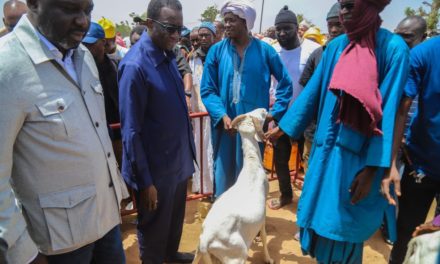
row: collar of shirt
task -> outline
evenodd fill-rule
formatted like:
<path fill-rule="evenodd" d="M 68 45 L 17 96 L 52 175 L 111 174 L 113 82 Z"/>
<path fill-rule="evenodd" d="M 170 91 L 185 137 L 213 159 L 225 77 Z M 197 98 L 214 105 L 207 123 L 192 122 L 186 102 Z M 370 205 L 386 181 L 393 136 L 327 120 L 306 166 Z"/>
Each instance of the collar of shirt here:
<path fill-rule="evenodd" d="M 75 67 L 73 60 L 74 49 L 70 49 L 67 51 L 65 56 L 63 58 L 63 55 L 56 46 L 55 46 L 44 36 L 37 30 L 36 32 L 40 39 L 49 50 L 54 56 L 56 61 L 62 66 L 73 80 L 77 83 L 78 83 L 78 79 Z"/>
<path fill-rule="evenodd" d="M 155 67 L 156 67 L 163 63 L 163 62 L 167 62 L 167 63 L 175 59 L 175 54 L 171 51 L 165 51 L 156 46 L 150 37 L 149 34 L 143 34 L 140 41 L 143 48 L 146 52 L 153 62 Z"/>

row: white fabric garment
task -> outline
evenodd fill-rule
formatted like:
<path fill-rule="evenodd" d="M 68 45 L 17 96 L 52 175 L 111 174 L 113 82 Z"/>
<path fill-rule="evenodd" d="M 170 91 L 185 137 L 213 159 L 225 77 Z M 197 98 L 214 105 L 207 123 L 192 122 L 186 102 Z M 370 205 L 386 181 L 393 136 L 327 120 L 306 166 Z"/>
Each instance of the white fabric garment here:
<path fill-rule="evenodd" d="M 246 24 L 249 32 L 253 29 L 256 17 L 256 13 L 255 9 L 253 5 L 250 1 L 246 0 L 233 0 L 229 1 L 226 1 L 223 5 L 220 12 L 223 17 L 226 13 L 231 12 L 241 18 L 246 20 Z"/>
<path fill-rule="evenodd" d="M 213 150 L 211 140 L 211 136 L 210 117 L 206 117 L 193 119 L 194 137 L 197 155 L 198 167 L 196 165 L 196 170 L 193 176 L 192 192 L 202 193 L 200 176 L 201 172 L 203 176 L 203 193 L 209 193 L 213 192 Z M 190 99 L 192 112 L 206 112 L 206 109 L 202 102 L 200 94 L 200 84 L 203 72 L 203 63 L 199 57 L 194 56 L 189 62 L 190 67 L 193 73 L 193 86 L 191 100 Z M 201 137 L 203 134 L 203 148 L 202 152 L 200 151 L 201 141 Z M 200 122 L 202 122 L 203 128 L 201 131 L 200 127 Z M 203 161 L 203 170 L 201 171 L 202 163 Z"/>
<path fill-rule="evenodd" d="M 414 238 L 409 242 L 408 247 L 407 254 L 404 261 L 404 264 L 420 264 L 435 263 L 439 263 L 440 259 L 440 231 L 436 231 L 438 232 L 422 235 Z"/>
<path fill-rule="evenodd" d="M 290 105 L 294 102 L 294 101 L 299 95 L 303 88 L 299 83 L 299 80 L 304 69 L 308 59 L 315 49 L 319 48 L 320 45 L 308 39 L 304 39 L 301 45 L 297 48 L 291 50 L 287 50 L 281 47 L 278 43 L 273 46 L 278 53 L 288 72 L 293 84 L 293 94 Z M 275 89 L 277 85 L 276 80 L 273 80 L 271 90 L 271 100 L 275 100 Z"/>

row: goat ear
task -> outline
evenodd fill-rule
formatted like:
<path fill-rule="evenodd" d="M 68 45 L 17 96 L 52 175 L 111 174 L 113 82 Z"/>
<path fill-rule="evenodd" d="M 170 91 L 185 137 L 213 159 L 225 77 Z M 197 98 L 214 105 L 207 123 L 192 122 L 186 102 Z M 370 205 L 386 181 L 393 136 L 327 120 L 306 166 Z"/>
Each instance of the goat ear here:
<path fill-rule="evenodd" d="M 263 142 L 264 140 L 264 134 L 262 125 L 259 119 L 255 117 L 251 117 L 256 131 L 255 139 L 259 142 Z"/>
<path fill-rule="evenodd" d="M 247 117 L 246 116 L 245 114 L 241 115 L 240 115 L 234 118 L 234 119 L 231 123 L 232 128 L 237 128 L 238 124 Z"/>

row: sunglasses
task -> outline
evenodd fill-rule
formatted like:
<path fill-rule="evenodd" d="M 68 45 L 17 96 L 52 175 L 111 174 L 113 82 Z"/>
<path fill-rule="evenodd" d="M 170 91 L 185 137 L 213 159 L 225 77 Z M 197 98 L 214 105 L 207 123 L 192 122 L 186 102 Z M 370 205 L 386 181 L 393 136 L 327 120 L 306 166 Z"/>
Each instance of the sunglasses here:
<path fill-rule="evenodd" d="M 177 32 L 180 35 L 183 29 L 183 27 L 181 26 L 177 26 L 163 23 L 153 19 L 148 19 L 150 20 L 161 26 L 162 29 L 166 31 L 170 34 L 173 34 Z"/>

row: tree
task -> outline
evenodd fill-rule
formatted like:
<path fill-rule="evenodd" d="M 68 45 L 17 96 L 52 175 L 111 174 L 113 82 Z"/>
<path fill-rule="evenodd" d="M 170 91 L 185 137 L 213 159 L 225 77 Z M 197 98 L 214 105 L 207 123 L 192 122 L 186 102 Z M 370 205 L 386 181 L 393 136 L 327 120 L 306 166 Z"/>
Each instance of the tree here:
<path fill-rule="evenodd" d="M 302 14 L 297 14 L 297 19 L 299 25 L 304 19 L 304 15 Z"/>
<path fill-rule="evenodd" d="M 220 12 L 217 7 L 217 5 L 212 5 L 214 6 L 208 6 L 205 10 L 201 15 L 201 19 L 199 19 L 203 22 L 204 21 L 214 22 L 217 16 Z"/>
<path fill-rule="evenodd" d="M 430 4 L 427 0 L 422 2 L 423 6 L 420 7 L 416 10 L 409 7 L 408 6 L 405 10 L 405 15 L 408 16 L 412 16 L 417 15 L 421 16 L 426 19 L 427 23 L 428 31 L 429 33 L 436 32 L 440 16 L 440 0 L 432 0 Z M 429 7 L 429 11 L 425 11 L 425 7 Z"/>
<path fill-rule="evenodd" d="M 143 20 L 145 21 L 147 18 L 147 11 L 143 12 L 142 14 L 138 14 L 134 12 L 132 12 L 128 15 L 133 19 L 136 17 L 140 17 Z M 133 26 L 137 24 L 136 22 L 135 24 L 134 20 L 131 24 Z"/>
<path fill-rule="evenodd" d="M 119 32 L 123 38 L 129 36 L 131 32 L 132 28 L 131 29 L 130 25 L 128 21 L 120 21 L 122 22 L 118 23 L 115 24 L 116 28 L 116 32 Z"/>

